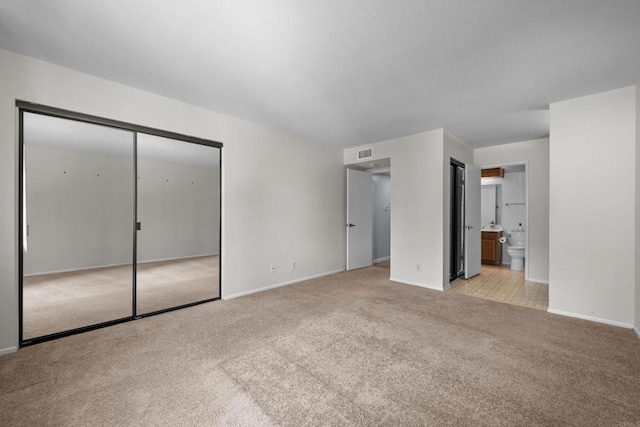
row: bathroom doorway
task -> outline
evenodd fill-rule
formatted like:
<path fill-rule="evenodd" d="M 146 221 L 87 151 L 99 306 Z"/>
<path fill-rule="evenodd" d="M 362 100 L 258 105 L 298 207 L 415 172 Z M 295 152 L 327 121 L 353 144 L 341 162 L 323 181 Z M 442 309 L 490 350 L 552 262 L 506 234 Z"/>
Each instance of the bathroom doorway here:
<path fill-rule="evenodd" d="M 499 244 L 499 252 L 496 257 L 489 257 L 482 253 L 483 265 L 497 265 L 512 266 L 512 257 L 508 249 L 510 245 L 509 238 L 512 232 L 524 231 L 524 275 L 528 277 L 527 271 L 528 235 L 528 214 L 529 210 L 528 195 L 528 179 L 526 163 L 515 163 L 487 167 L 483 167 L 483 171 L 492 171 L 494 176 L 486 176 L 481 179 L 481 219 L 483 238 L 490 237 L 487 233 L 495 233 L 507 240 Z M 492 259 L 497 262 L 487 262 L 487 259 Z M 484 245 L 486 250 L 488 245 Z"/>
<path fill-rule="evenodd" d="M 548 303 L 548 285 L 528 281 L 529 273 L 528 267 L 529 241 L 529 183 L 527 162 L 483 166 L 484 176 L 481 181 L 481 203 L 482 255 L 483 262 L 481 274 L 469 280 L 456 282 L 451 288 L 454 292 L 490 300 L 542 310 L 546 310 Z M 512 270 L 513 260 L 509 250 L 509 235 L 516 237 L 520 227 L 523 232 L 524 248 L 523 269 Z M 497 246 L 499 251 L 492 253 L 491 250 Z M 498 242 L 501 237 L 504 243 Z M 490 174 L 486 170 L 494 170 Z"/>

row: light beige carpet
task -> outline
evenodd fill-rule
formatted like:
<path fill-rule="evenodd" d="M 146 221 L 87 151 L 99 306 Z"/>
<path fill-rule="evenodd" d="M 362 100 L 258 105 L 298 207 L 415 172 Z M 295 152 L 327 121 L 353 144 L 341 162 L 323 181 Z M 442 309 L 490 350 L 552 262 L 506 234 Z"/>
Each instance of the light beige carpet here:
<path fill-rule="evenodd" d="M 611 426 L 640 424 L 640 342 L 630 330 L 550 314 L 536 310 L 389 282 L 387 269 L 373 267 L 321 278 L 236 299 L 210 303 L 21 349 L 18 353 L 0 357 L 0 409 L 3 425 L 397 425 L 540 425 Z"/>
<path fill-rule="evenodd" d="M 132 267 L 128 265 L 25 277 L 23 281 L 23 297 L 24 339 L 31 338 L 126 317 L 132 316 Z M 218 274 L 218 256 L 207 256 L 186 259 L 138 264 L 137 293 L 137 314 L 142 314 L 212 298 L 219 297 Z"/>

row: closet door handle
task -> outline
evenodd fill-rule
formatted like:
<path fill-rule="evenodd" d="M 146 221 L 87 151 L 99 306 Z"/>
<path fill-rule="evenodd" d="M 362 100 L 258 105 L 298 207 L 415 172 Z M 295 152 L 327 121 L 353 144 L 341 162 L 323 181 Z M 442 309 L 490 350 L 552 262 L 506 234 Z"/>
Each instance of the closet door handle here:
<path fill-rule="evenodd" d="M 141 230 L 141 222 L 136 222 L 136 230 L 139 231 Z"/>
<path fill-rule="evenodd" d="M 355 226 L 356 225 L 350 223 L 346 225 L 348 226 L 346 227 L 350 228 Z"/>

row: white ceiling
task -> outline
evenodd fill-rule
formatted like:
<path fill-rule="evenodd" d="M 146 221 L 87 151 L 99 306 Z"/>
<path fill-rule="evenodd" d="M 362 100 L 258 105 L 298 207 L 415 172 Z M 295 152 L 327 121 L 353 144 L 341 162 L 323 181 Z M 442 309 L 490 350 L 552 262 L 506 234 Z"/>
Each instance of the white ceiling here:
<path fill-rule="evenodd" d="M 640 0 L 631 0 L 285 0 L 138 0 L 134 1 L 6 0 L 0 2 L 0 47 L 94 75 L 337 146 L 349 147 L 444 127 L 476 147 L 548 136 L 548 104 L 636 83 L 640 70 Z"/>

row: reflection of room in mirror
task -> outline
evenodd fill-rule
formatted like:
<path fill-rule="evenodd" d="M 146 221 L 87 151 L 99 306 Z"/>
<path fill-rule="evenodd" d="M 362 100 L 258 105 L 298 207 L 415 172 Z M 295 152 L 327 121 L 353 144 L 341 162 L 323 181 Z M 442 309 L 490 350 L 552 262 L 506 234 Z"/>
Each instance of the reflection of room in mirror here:
<path fill-rule="evenodd" d="M 138 176 L 138 220 L 142 223 L 137 242 L 138 266 L 137 286 L 138 294 L 138 313 L 147 313 L 208 298 L 218 297 L 218 282 L 217 263 L 212 263 L 211 258 L 219 254 L 220 175 L 219 170 L 219 150 L 211 147 L 143 134 L 139 134 L 137 142 Z M 172 280 L 164 280 L 170 267 Z M 158 286 L 158 277 L 166 286 Z M 171 286 L 176 288 L 169 292 Z"/>
<path fill-rule="evenodd" d="M 25 164 L 23 182 L 24 199 L 23 302 L 23 340 L 133 316 L 134 181 L 138 186 L 137 196 L 138 220 L 143 225 L 138 234 L 137 315 L 219 297 L 219 279 L 218 275 L 220 191 L 219 149 L 135 132 L 38 114 L 24 113 L 23 151 Z M 134 176 L 134 139 L 137 135 L 138 150 L 137 181 Z"/>
<path fill-rule="evenodd" d="M 28 228 L 27 249 L 23 256 L 23 337 L 30 338 L 131 316 L 132 292 L 132 220 L 134 213 L 133 166 L 133 133 L 122 130 L 36 114 L 25 113 L 23 138 L 26 169 L 24 177 L 25 201 L 22 214 Z M 122 266 L 116 271 L 109 271 L 108 266 Z"/>
<path fill-rule="evenodd" d="M 24 337 L 37 337 L 111 320 L 123 318 L 131 315 L 132 294 L 131 275 L 131 265 L 123 265 L 25 277 L 23 281 L 24 303 L 24 333 Z M 138 266 L 138 279 L 143 278 L 146 287 L 144 292 L 145 298 L 138 301 L 138 313 L 146 313 L 211 298 L 218 296 L 218 256 L 207 256 L 178 260 L 144 263 Z"/>

